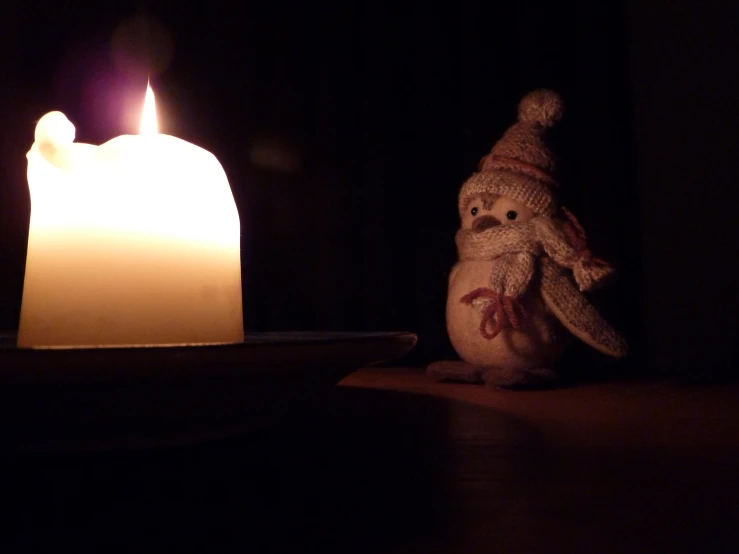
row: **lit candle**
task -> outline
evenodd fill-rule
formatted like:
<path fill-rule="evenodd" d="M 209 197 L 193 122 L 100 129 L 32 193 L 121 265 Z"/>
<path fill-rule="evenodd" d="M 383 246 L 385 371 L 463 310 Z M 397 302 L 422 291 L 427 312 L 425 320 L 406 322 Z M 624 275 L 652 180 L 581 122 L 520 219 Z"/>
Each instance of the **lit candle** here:
<path fill-rule="evenodd" d="M 60 111 L 48 113 L 37 123 L 34 143 L 27 156 L 31 211 L 27 258 L 18 339 L 18 347 L 78 347 L 234 343 L 243 341 L 240 257 L 240 221 L 224 168 L 210 152 L 180 139 L 158 133 L 153 94 L 148 86 L 139 135 L 123 135 L 98 146 L 74 142 L 75 128 Z"/>

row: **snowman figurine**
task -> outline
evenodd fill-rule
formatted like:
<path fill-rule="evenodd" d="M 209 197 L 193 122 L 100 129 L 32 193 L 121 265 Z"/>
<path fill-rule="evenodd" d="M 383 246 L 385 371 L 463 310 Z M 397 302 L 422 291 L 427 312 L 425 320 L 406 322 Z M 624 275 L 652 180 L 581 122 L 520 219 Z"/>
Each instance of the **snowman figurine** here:
<path fill-rule="evenodd" d="M 458 205 L 462 225 L 455 236 L 459 260 L 450 272 L 446 312 L 447 330 L 452 344 L 462 361 L 442 361 L 431 364 L 426 371 L 435 379 L 483 383 L 506 388 L 544 388 L 552 386 L 557 380 L 551 366 L 564 351 L 572 335 L 607 355 L 618 358 L 627 354 L 627 343 L 599 314 L 582 294 L 601 285 L 612 273 L 612 267 L 588 251 L 583 229 L 571 213 L 556 204 L 557 181 L 552 177 L 556 160 L 545 142 L 547 131 L 561 119 L 564 109 L 560 97 L 551 90 L 537 90 L 526 95 L 519 105 L 518 120 L 481 161 L 479 169 L 461 187 Z"/>

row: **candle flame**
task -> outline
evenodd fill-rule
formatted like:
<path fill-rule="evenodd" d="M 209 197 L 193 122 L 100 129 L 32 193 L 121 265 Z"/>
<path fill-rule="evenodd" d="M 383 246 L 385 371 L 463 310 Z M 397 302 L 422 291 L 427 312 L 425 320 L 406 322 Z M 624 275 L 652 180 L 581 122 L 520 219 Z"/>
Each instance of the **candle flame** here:
<path fill-rule="evenodd" d="M 158 125 L 156 113 L 155 97 L 149 83 L 147 81 L 147 88 L 145 96 L 140 126 L 140 135 L 156 135 L 158 132 Z"/>

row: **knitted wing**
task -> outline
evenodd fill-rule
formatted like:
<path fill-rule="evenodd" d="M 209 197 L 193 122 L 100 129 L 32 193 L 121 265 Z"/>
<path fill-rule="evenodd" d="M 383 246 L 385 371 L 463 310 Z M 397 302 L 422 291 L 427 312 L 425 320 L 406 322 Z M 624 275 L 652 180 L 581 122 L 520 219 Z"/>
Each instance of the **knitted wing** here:
<path fill-rule="evenodd" d="M 546 256 L 542 256 L 540 260 L 541 276 L 541 292 L 544 302 L 551 311 L 570 332 L 585 343 L 605 354 L 617 358 L 623 357 L 628 351 L 628 346 L 626 342 L 603 318 L 579 290 L 569 273 Z"/>

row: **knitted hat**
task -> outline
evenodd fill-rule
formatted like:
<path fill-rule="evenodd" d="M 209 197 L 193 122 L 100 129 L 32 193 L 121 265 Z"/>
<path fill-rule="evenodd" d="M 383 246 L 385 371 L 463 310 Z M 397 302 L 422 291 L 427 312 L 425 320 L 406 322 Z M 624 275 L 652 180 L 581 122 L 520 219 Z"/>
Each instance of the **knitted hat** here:
<path fill-rule="evenodd" d="M 459 196 L 459 210 L 463 213 L 472 197 L 487 193 L 497 194 L 511 198 L 527 206 L 540 215 L 552 215 L 556 209 L 555 190 L 558 185 L 553 176 L 556 160 L 544 140 L 546 132 L 562 118 L 564 110 L 563 102 L 557 93 L 545 88 L 528 93 L 521 101 L 518 108 L 518 121 L 508 129 L 501 139 L 494 145 L 490 153 L 481 160 L 478 172 L 474 173 L 462 186 Z"/>

